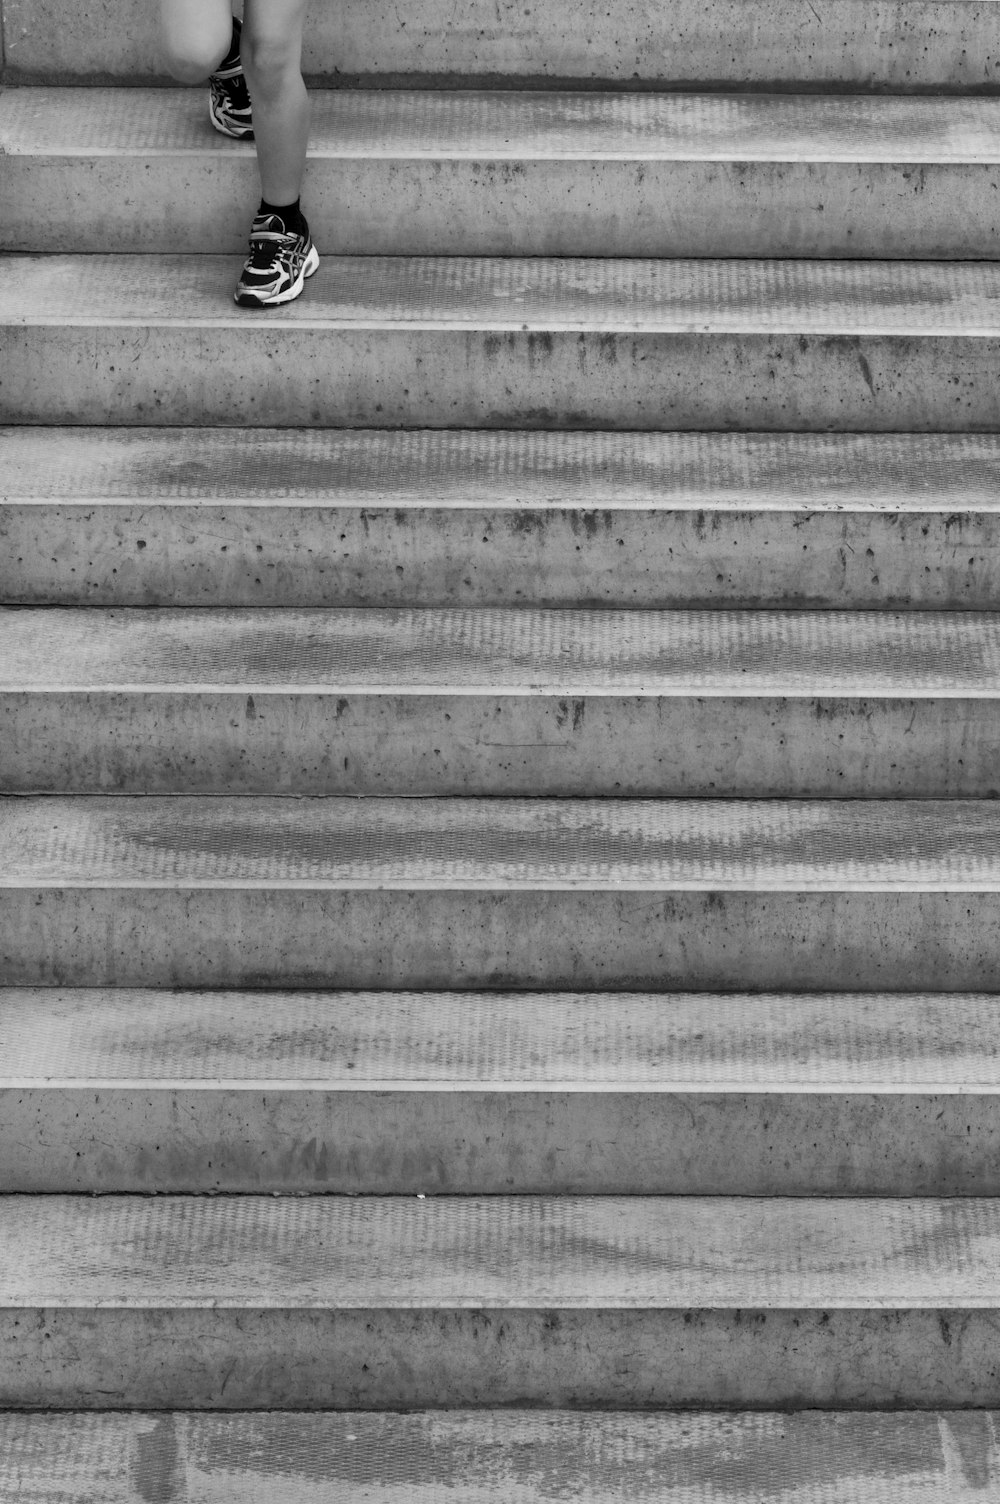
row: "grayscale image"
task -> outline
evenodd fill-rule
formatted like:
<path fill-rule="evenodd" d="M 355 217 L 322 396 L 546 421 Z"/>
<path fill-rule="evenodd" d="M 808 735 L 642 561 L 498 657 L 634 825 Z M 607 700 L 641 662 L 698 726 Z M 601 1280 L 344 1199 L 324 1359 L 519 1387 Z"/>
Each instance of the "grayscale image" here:
<path fill-rule="evenodd" d="M 0 0 L 0 1504 L 1000 1504 L 1000 0 L 145 0 Z"/>

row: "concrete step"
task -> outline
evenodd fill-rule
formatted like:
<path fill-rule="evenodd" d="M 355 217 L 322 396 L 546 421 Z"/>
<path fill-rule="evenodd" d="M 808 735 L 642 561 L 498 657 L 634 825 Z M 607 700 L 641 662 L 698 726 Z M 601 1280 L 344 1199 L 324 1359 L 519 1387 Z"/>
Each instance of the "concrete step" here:
<path fill-rule="evenodd" d="M 993 798 L 1000 785 L 996 700 L 831 697 L 734 699 L 609 695 L 596 697 L 396 695 L 153 694 L 0 694 L 0 789 L 7 793 L 159 793 L 330 795 L 629 797 Z"/>
<path fill-rule="evenodd" d="M 178 793 L 641 795 L 983 796 L 1000 788 L 1000 759 L 995 732 L 1000 686 L 1000 615 L 975 613 L 651 612 L 476 609 L 418 610 L 0 610 L 0 787 L 7 791 Z"/>
<path fill-rule="evenodd" d="M 0 982 L 6 985 L 405 988 L 824 990 L 834 977 L 840 990 L 992 990 L 1000 957 L 1000 808 L 996 801 L 649 801 L 46 797 L 0 803 Z"/>
<path fill-rule="evenodd" d="M 386 91 L 322 91 L 314 97 L 306 203 L 314 235 L 327 254 L 451 255 L 994 258 L 1000 229 L 1000 100 L 911 97 Z M 203 90 L 94 89 L 9 89 L 0 99 L 0 190 L 5 202 L 5 248 L 25 252 L 244 252 L 258 181 L 253 147 L 224 140 L 209 125 Z"/>
<path fill-rule="evenodd" d="M 304 298 L 282 309 L 254 311 L 233 306 L 234 258 L 165 256 L 7 257 L 0 284 L 0 417 L 11 422 L 380 427 L 861 429 L 965 431 L 1000 428 L 1000 392 L 994 376 L 1000 353 L 1000 263 L 970 263 L 329 257 Z"/>
<path fill-rule="evenodd" d="M 195 694 L 427 696 L 609 697 L 623 692 L 640 697 L 873 697 L 905 693 L 915 698 L 996 699 L 1000 693 L 1000 613 L 740 611 L 672 612 L 506 609 L 358 610 L 108 610 L 0 608 L 0 693 Z"/>
<path fill-rule="evenodd" d="M 325 606 L 478 605 L 697 607 L 704 605 L 993 608 L 1000 597 L 1000 439 L 995 435 L 451 432 L 8 427 L 1 429 L 0 600 L 33 604 Z"/>
<path fill-rule="evenodd" d="M 775 1479 L 787 1504 L 813 1504 L 821 1497 L 853 1504 L 889 1496 L 900 1504 L 924 1504 L 931 1497 L 967 1504 L 987 1500 L 1000 1465 L 995 1412 L 946 1410 L 937 1412 L 688 1414 L 683 1415 L 510 1411 L 320 1414 L 0 1414 L 0 1488 L 24 1504 L 136 1504 L 140 1501 L 182 1499 L 191 1504 L 314 1504 L 321 1498 L 339 1504 L 360 1496 L 374 1504 L 395 1504 L 402 1497 L 424 1504 L 461 1485 L 462 1496 L 476 1504 L 559 1504 L 569 1496 L 585 1504 L 659 1504 L 666 1491 L 693 1504 L 746 1504 L 767 1496 Z"/>
<path fill-rule="evenodd" d="M 304 67 L 312 80 L 331 85 L 365 83 L 384 88 L 403 83 L 436 84 L 602 82 L 626 88 L 679 85 L 687 87 L 786 88 L 993 92 L 1000 49 L 1000 15 L 979 0 L 831 0 L 818 15 L 793 0 L 747 5 L 744 0 L 715 0 L 712 6 L 681 0 L 668 11 L 652 11 L 640 0 L 630 0 L 610 12 L 604 3 L 526 7 L 522 0 L 464 0 L 460 6 L 425 0 L 402 16 L 385 0 L 361 8 L 342 0 L 313 0 L 306 18 Z M 99 11 L 78 10 L 68 14 L 58 0 L 3 0 L 7 81 L 87 82 L 164 80 L 153 12 L 137 11 L 125 0 L 104 0 Z"/>
<path fill-rule="evenodd" d="M 1000 1091 L 1000 1004 L 994 995 L 788 995 L 409 993 L 192 993 L 44 988 L 0 991 L 0 1130 L 4 1145 L 0 1182 L 2 1192 L 307 1192 L 338 1193 L 998 1196 L 997 1102 Z"/>
<path fill-rule="evenodd" d="M 994 1346 L 1000 1287 L 1000 1200 L 878 1200 L 638 1197 L 221 1198 L 5 1197 L 0 1225 L 0 1261 L 6 1272 L 0 1304 L 0 1401 L 4 1408 L 375 1409 L 545 1404 L 557 1408 L 720 1406 L 734 1408 L 986 1407 L 1000 1399 Z"/>

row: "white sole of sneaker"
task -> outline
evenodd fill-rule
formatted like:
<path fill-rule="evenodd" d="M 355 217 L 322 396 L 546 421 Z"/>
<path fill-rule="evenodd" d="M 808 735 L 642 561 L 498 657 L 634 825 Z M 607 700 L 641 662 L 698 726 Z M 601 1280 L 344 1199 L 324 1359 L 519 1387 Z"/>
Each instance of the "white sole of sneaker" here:
<path fill-rule="evenodd" d="M 296 281 L 281 293 L 266 299 L 258 298 L 248 294 L 234 294 L 234 300 L 239 307 L 272 307 L 291 302 L 300 295 L 303 289 L 305 280 L 315 274 L 321 264 L 315 245 L 311 245 Z"/>

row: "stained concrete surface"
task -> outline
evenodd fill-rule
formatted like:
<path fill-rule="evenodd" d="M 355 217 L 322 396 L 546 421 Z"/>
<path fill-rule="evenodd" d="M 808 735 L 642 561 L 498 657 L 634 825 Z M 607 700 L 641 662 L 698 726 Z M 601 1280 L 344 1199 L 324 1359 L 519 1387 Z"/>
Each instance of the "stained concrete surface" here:
<path fill-rule="evenodd" d="M 402 82 L 461 84 L 520 82 L 537 85 L 561 81 L 599 82 L 629 89 L 653 85 L 805 88 L 844 90 L 992 92 L 1000 51 L 1000 26 L 992 5 L 963 0 L 829 0 L 820 17 L 793 0 L 775 0 L 750 12 L 741 0 L 726 0 L 709 11 L 699 2 L 660 12 L 638 2 L 610 13 L 603 3 L 566 9 L 504 0 L 467 0 L 460 10 L 434 2 L 407 13 L 405 26 L 391 3 L 363 7 L 325 0 L 312 6 L 307 16 L 304 67 L 312 81 L 335 85 L 366 81 L 379 88 Z M 116 0 L 103 0 L 69 16 L 56 0 L 3 0 L 6 70 L 11 81 L 121 82 L 164 78 L 153 15 Z"/>
<path fill-rule="evenodd" d="M 199 504 L 253 508 L 277 510 L 362 508 L 365 518 L 383 510 L 395 520 L 436 509 L 546 513 L 557 507 L 589 514 L 703 512 L 714 527 L 716 514 L 785 512 L 802 525 L 813 513 L 941 513 L 957 527 L 971 514 L 1000 511 L 1000 438 L 996 434 L 900 433 L 481 431 L 304 430 L 113 426 L 56 428 L 0 426 L 5 499 L 27 505 L 63 502 L 78 528 L 94 506 L 126 509 L 153 504 L 181 509 Z"/>
<path fill-rule="evenodd" d="M 636 695 L 733 698 L 798 697 L 991 699 L 1000 696 L 1000 613 L 741 611 L 542 610 L 526 606 L 518 609 L 278 610 L 0 609 L 0 691 L 47 695 L 53 692 L 219 694 L 415 695 L 481 696 L 496 693 L 564 698 Z"/>
<path fill-rule="evenodd" d="M 0 787 L 6 792 L 84 793 L 350 795 L 585 797 L 755 797 L 993 798 L 1000 785 L 995 703 L 991 700 L 807 699 L 492 697 L 175 695 L 0 694 Z"/>
<path fill-rule="evenodd" d="M 343 1504 L 363 1491 L 372 1504 L 433 1504 L 444 1490 L 457 1491 L 471 1504 L 528 1504 L 572 1497 L 584 1504 L 611 1504 L 623 1496 L 654 1504 L 668 1487 L 676 1504 L 826 1504 L 833 1488 L 843 1504 L 925 1504 L 945 1496 L 956 1504 L 989 1499 L 997 1472 L 997 1417 L 991 1412 L 712 1415 L 694 1412 L 682 1416 L 462 1411 L 452 1413 L 313 1415 L 68 1414 L 0 1416 L 0 1487 L 16 1488 L 21 1504 L 88 1504 L 98 1493 L 104 1504 L 228 1504 L 236 1495 L 250 1504 Z"/>
<path fill-rule="evenodd" d="M 366 1195 L 515 1194 L 778 1196 L 1000 1196 L 996 1094 L 847 1091 L 720 1091 L 709 1086 L 669 1092 L 634 1089 L 623 1094 L 611 1080 L 599 1088 L 521 1092 L 508 1086 L 491 1090 L 328 1087 L 171 1085 L 107 1083 L 0 1088 L 0 1126 L 5 1144 L 0 1183 L 2 1193 Z"/>
<path fill-rule="evenodd" d="M 740 1310 L 539 1311 L 353 1311 L 99 1310 L 73 1309 L 0 1312 L 0 1402 L 11 1408 L 131 1410 L 137 1408 L 345 1410 L 524 1405 L 554 1409 L 916 1409 L 997 1408 L 1000 1391 L 993 1311 L 757 1310 L 744 1305 Z"/>
<path fill-rule="evenodd" d="M 991 610 L 1000 595 L 1000 526 L 991 513 L 930 511 L 905 514 L 861 510 L 815 510 L 804 486 L 799 513 L 781 509 L 774 491 L 750 498 L 757 510 L 736 513 L 712 502 L 707 510 L 654 510 L 652 504 L 600 509 L 518 505 L 461 509 L 413 503 L 391 509 L 341 505 L 334 494 L 325 505 L 199 502 L 185 505 L 155 494 L 147 503 L 53 503 L 27 499 L 0 505 L 0 590 L 11 605 L 384 607 L 422 605 L 675 608 L 744 607 Z M 662 504 L 676 495 L 665 481 Z"/>
<path fill-rule="evenodd" d="M 0 889 L 312 891 L 425 890 L 465 895 L 477 891 L 505 897 L 518 890 L 677 893 L 693 890 L 763 893 L 1000 893 L 1000 806 L 993 800 L 854 801 L 850 800 L 504 800 L 312 799 L 152 797 L 11 799 L 0 804 L 0 831 L 4 852 Z"/>
<path fill-rule="evenodd" d="M 1000 399 L 993 379 L 1000 353 L 1000 338 L 971 329 L 923 335 L 764 333 L 485 332 L 468 329 L 365 330 L 316 326 L 282 327 L 283 312 L 270 311 L 270 330 L 253 320 L 185 329 L 178 325 L 40 324 L 9 331 L 0 345 L 4 422 L 170 423 L 243 426 L 423 427 L 440 428 L 721 429 L 968 432 L 1000 428 Z M 231 301 L 235 269 L 228 263 L 209 271 L 214 317 Z M 49 379 L 54 364 L 66 374 L 58 386 Z"/>
<path fill-rule="evenodd" d="M 582 989 L 827 990 L 833 977 L 842 989 L 934 991 L 994 990 L 1000 966 L 1000 899 L 993 893 L 540 892 L 525 889 L 506 893 L 403 891 L 205 890 L 36 887 L 0 890 L 0 982 L 4 985 L 288 988 L 293 987 Z"/>
<path fill-rule="evenodd" d="M 312 229 L 325 254 L 386 254 L 927 257 L 936 259 L 992 257 L 998 229 L 995 205 L 999 132 L 996 100 L 801 96 L 519 93 L 322 91 L 315 97 L 311 120 L 308 202 Z M 202 252 L 242 253 L 256 178 L 252 152 L 212 133 L 200 91 L 21 89 L 0 98 L 0 177 L 7 210 L 5 241 L 8 250 L 82 253 L 187 251 L 195 240 Z"/>
<path fill-rule="evenodd" d="M 865 1199 L 706 1197 L 207 1197 L 29 1196 L 7 1198 L 0 1242 L 6 1272 L 0 1306 L 7 1314 L 34 1310 L 280 1312 L 357 1310 L 540 1311 L 771 1310 L 924 1311 L 948 1308 L 993 1316 L 1000 1299 L 1000 1202 L 997 1198 Z"/>

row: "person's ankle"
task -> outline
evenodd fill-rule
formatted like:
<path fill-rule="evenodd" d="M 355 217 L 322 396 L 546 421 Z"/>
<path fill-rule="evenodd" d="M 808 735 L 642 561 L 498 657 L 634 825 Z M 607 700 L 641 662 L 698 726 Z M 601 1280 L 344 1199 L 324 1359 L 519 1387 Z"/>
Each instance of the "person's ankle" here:
<path fill-rule="evenodd" d="M 306 222 L 300 206 L 300 199 L 296 199 L 293 203 L 285 205 L 275 205 L 262 198 L 258 212 L 258 216 L 275 216 L 281 219 L 288 234 L 300 234 L 305 230 Z"/>
<path fill-rule="evenodd" d="M 240 65 L 241 35 L 242 22 L 234 15 L 232 25 L 232 35 L 230 48 L 223 60 L 218 64 L 217 72 L 230 71 Z"/>

